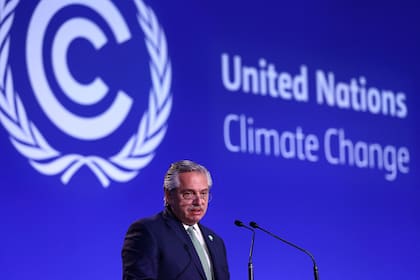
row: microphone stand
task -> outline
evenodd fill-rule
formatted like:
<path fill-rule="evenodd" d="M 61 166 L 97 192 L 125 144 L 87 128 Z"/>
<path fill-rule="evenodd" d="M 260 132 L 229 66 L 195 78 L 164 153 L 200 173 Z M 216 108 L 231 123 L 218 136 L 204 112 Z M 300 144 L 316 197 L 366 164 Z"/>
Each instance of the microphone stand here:
<path fill-rule="evenodd" d="M 250 280 L 254 280 L 254 274 L 252 258 L 254 244 L 255 236 L 255 232 L 256 231 L 252 230 L 253 231 L 251 243 L 250 250 L 248 266 L 248 279 Z"/>
<path fill-rule="evenodd" d="M 254 275 L 253 264 L 252 259 L 253 251 L 255 236 L 255 231 L 253 228 L 249 227 L 242 222 L 238 220 L 235 220 L 235 225 L 237 225 L 239 227 L 243 227 L 253 232 L 252 237 L 250 249 L 248 265 L 248 279 L 250 280 L 254 280 Z"/>
<path fill-rule="evenodd" d="M 310 252 L 286 240 L 272 233 L 265 229 L 260 227 L 256 222 L 250 222 L 250 226 L 253 228 L 259 229 L 273 237 L 297 249 L 303 252 L 308 255 L 311 259 L 313 264 L 313 268 L 314 278 L 315 280 L 319 280 L 318 268 L 314 257 Z"/>

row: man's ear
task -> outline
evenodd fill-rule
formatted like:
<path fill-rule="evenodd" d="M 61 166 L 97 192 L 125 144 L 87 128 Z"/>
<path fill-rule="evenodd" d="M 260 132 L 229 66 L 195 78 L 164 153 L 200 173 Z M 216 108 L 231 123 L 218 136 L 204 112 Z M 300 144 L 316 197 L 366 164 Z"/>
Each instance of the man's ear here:
<path fill-rule="evenodd" d="M 165 201 L 166 203 L 164 204 L 169 205 L 171 204 L 171 194 L 169 190 L 165 189 L 164 190 Z"/>

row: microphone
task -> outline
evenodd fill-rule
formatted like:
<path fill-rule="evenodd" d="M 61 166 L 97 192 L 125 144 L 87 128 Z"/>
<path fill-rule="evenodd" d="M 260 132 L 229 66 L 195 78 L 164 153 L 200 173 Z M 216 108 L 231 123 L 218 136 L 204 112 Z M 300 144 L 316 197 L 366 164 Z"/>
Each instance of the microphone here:
<path fill-rule="evenodd" d="M 248 226 L 241 221 L 237 220 L 234 221 L 235 225 L 239 227 L 243 227 L 253 232 L 252 237 L 250 249 L 248 267 L 248 279 L 250 280 L 254 280 L 254 275 L 252 259 L 253 251 L 255 236 L 255 230 L 252 228 Z"/>
<path fill-rule="evenodd" d="M 280 237 L 265 229 L 260 227 L 256 222 L 252 221 L 248 224 L 253 228 L 258 229 L 281 241 L 303 252 L 309 256 L 311 258 L 313 265 L 314 278 L 315 280 L 319 280 L 318 269 L 314 256 L 308 251 Z"/>

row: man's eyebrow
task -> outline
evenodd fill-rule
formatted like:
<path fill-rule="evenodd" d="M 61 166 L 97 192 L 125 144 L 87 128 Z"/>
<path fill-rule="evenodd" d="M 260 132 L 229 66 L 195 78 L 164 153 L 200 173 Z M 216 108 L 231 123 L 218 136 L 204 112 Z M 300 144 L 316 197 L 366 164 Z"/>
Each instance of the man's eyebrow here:
<path fill-rule="evenodd" d="M 181 190 L 181 192 L 192 191 L 190 192 L 195 192 L 195 190 L 191 188 L 187 187 L 185 189 Z M 207 186 L 206 188 L 198 190 L 198 192 L 209 191 L 209 189 Z"/>

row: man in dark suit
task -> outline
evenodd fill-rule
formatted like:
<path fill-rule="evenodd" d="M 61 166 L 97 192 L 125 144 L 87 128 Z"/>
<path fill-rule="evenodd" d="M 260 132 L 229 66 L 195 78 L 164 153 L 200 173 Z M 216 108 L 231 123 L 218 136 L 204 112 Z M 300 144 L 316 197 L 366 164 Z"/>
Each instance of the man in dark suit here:
<path fill-rule="evenodd" d="M 209 171 L 203 166 L 191 161 L 183 160 L 172 164 L 166 174 L 164 181 L 164 195 L 165 209 L 153 217 L 145 218 L 134 222 L 129 228 L 126 235 L 122 251 L 123 267 L 123 280 L 153 279 L 166 280 L 230 280 L 225 246 L 223 240 L 213 231 L 199 223 L 207 211 L 212 181 Z"/>

